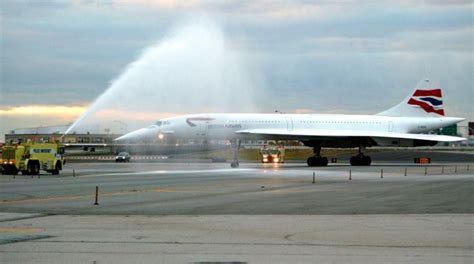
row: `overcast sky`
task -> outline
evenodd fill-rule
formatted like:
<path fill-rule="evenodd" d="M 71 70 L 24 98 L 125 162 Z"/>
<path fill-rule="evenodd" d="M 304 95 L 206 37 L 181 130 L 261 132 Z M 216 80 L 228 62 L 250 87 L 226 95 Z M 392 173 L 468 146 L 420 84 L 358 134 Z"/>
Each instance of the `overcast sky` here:
<path fill-rule="evenodd" d="M 410 93 L 420 79 L 427 77 L 439 83 L 443 89 L 446 114 L 474 119 L 474 79 L 473 74 L 474 52 L 474 1 L 463 0 L 445 1 L 440 0 L 410 1 L 268 1 L 264 0 L 242 1 L 176 1 L 172 0 L 150 1 L 143 0 L 117 1 L 18 1 L 2 0 L 0 4 L 1 45 L 0 50 L 0 142 L 5 133 L 14 128 L 71 123 L 127 69 L 127 65 L 140 58 L 145 50 L 166 38 L 193 17 L 205 17 L 218 27 L 224 38 L 227 47 L 237 54 L 245 73 L 252 76 L 252 89 L 258 90 L 258 111 L 271 112 L 276 109 L 288 112 L 357 113 L 364 114 L 380 112 L 399 102 Z M 230 109 L 241 112 L 249 112 L 244 109 Z M 167 112 L 185 113 L 189 110 Z M 157 107 L 156 112 L 165 111 Z"/>

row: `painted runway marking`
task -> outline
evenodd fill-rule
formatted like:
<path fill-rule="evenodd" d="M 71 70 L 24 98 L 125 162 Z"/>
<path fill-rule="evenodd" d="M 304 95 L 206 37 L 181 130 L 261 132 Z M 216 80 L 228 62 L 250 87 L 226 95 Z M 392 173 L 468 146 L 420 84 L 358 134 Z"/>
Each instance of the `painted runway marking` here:
<path fill-rule="evenodd" d="M 33 233 L 42 232 L 46 229 L 40 228 L 28 228 L 20 227 L 22 228 L 15 227 L 13 228 L 0 228 L 0 233 Z"/>
<path fill-rule="evenodd" d="M 80 176 L 80 178 L 92 177 L 105 176 L 118 176 L 139 175 L 151 175 L 158 174 L 162 175 L 171 174 L 200 174 L 211 173 L 215 174 L 216 173 L 239 172 L 250 172 L 259 171 L 259 169 L 208 169 L 206 170 L 155 170 L 151 171 L 131 172 L 120 172 L 114 173 L 96 174 L 92 174 L 88 175 Z"/>

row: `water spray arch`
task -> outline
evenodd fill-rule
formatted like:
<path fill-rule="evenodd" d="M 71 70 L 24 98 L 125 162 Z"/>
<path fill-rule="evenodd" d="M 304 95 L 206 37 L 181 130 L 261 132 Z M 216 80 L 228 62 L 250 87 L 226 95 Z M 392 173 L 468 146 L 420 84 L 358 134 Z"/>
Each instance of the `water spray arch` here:
<path fill-rule="evenodd" d="M 227 42 L 221 29 L 215 22 L 206 17 L 199 17 L 191 20 L 177 28 L 163 39 L 145 49 L 138 58 L 127 66 L 119 77 L 112 81 L 110 85 L 92 104 L 87 111 L 72 124 L 65 134 L 78 130 L 86 130 L 92 127 L 105 126 L 109 123 L 118 120 L 126 123 L 130 130 L 147 122 L 176 114 L 196 112 L 255 111 L 256 106 L 255 102 L 263 82 L 254 71 L 249 71 L 241 57 Z"/>

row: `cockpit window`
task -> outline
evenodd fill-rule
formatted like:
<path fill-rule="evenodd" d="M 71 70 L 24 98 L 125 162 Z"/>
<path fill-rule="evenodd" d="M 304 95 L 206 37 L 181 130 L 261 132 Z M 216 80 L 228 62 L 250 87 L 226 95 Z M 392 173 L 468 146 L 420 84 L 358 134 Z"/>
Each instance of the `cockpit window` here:
<path fill-rule="evenodd" d="M 158 121 L 154 124 L 157 126 L 164 126 L 172 124 L 169 122 L 171 121 Z"/>

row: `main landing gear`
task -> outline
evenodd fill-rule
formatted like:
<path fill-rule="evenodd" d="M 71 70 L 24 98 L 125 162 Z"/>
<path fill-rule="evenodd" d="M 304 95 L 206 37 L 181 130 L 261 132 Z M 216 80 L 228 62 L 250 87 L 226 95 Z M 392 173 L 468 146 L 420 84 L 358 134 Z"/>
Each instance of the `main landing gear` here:
<path fill-rule="evenodd" d="M 365 152 L 365 146 L 361 144 L 359 147 L 359 151 L 358 155 L 354 156 L 350 158 L 350 164 L 353 166 L 370 166 L 371 164 L 371 159 L 369 156 L 365 156 L 363 153 Z"/>
<path fill-rule="evenodd" d="M 321 148 L 320 146 L 317 146 L 313 148 L 314 156 L 308 158 L 307 161 L 308 166 L 312 167 L 317 166 L 327 166 L 328 164 L 328 160 L 326 157 L 322 157 L 320 154 Z"/>
<path fill-rule="evenodd" d="M 238 168 L 239 166 L 238 156 L 238 152 L 240 148 L 241 143 L 240 139 L 234 139 L 236 140 L 231 140 L 231 146 L 233 154 L 233 160 L 231 163 L 231 168 Z"/>

